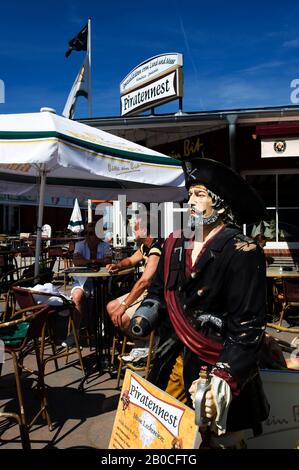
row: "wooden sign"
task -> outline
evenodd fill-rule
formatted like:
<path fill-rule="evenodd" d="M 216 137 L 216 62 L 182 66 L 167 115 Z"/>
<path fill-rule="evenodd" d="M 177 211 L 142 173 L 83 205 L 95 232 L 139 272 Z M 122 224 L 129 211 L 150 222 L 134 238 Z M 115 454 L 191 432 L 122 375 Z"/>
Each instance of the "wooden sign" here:
<path fill-rule="evenodd" d="M 172 397 L 138 375 L 127 369 L 125 376 L 109 445 L 109 449 L 191 449 L 198 448 L 200 439 L 197 426 L 195 424 L 195 412 L 187 406 Z"/>
<path fill-rule="evenodd" d="M 263 427 L 263 433 L 254 438 L 251 431 L 246 431 L 245 435 L 247 436 L 246 444 L 249 449 L 293 449 L 298 448 L 299 444 L 299 372 L 296 370 L 272 370 L 261 370 L 261 377 L 265 393 L 270 405 L 270 411 L 268 419 L 262 423 Z"/>

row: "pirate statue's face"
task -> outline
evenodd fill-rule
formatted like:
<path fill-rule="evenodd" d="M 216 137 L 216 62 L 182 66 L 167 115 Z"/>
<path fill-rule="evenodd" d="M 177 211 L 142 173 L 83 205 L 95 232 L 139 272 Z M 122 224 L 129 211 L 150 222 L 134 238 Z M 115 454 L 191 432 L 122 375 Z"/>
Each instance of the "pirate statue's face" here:
<path fill-rule="evenodd" d="M 189 198 L 188 203 L 190 206 L 190 210 L 191 226 L 194 227 L 198 225 L 209 225 L 217 221 L 219 217 L 219 214 L 217 210 L 215 210 L 215 201 L 213 201 L 212 193 L 203 185 L 196 184 L 190 187 L 189 192 Z"/>

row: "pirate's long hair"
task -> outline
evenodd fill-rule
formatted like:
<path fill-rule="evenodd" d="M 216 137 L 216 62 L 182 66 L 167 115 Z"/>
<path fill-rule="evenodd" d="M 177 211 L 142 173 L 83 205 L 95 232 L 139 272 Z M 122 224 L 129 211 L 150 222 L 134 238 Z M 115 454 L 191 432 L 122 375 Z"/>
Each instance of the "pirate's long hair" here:
<path fill-rule="evenodd" d="M 223 223 L 227 225 L 231 225 L 240 227 L 240 225 L 230 206 L 227 205 L 224 200 L 217 195 L 213 192 L 211 190 L 207 189 L 207 193 L 208 193 L 212 200 L 213 208 L 219 213 L 219 217 L 222 221 Z"/>

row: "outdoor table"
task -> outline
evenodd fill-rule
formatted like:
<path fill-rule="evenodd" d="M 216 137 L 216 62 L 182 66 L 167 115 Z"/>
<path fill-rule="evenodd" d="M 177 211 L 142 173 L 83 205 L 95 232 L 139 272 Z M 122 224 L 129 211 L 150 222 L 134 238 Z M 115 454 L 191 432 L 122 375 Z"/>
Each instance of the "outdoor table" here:
<path fill-rule="evenodd" d="M 17 243 L 19 240 L 19 236 L 15 236 L 7 235 L 4 237 L 5 236 L 0 236 L 0 242 L 3 247 L 10 247 L 13 249 L 15 248 Z"/>
<path fill-rule="evenodd" d="M 275 317 L 277 313 L 275 315 L 275 312 L 274 287 L 278 288 L 278 286 L 281 282 L 281 279 L 285 277 L 291 277 L 298 278 L 299 283 L 299 273 L 296 268 L 289 270 L 282 267 L 276 266 L 268 266 L 266 271 L 267 283 L 267 308 L 268 316 L 271 322 L 275 321 Z"/>
<path fill-rule="evenodd" d="M 54 245 L 61 245 L 61 246 L 72 242 L 76 243 L 79 241 L 84 240 L 85 237 L 72 237 L 69 236 L 65 237 L 42 237 L 41 240 L 43 244 L 49 242 L 51 247 L 52 243 Z M 30 243 L 34 245 L 35 246 L 36 239 L 36 235 L 31 235 L 29 238 L 25 239 L 21 239 L 22 242 Z"/>
<path fill-rule="evenodd" d="M 266 274 L 267 278 L 273 278 L 292 277 L 299 277 L 299 271 L 295 270 L 297 269 L 287 270 L 282 267 L 274 267 L 268 266 L 267 269 Z"/>
<path fill-rule="evenodd" d="M 93 304 L 93 312 L 95 340 L 96 354 L 97 359 L 96 370 L 100 373 L 107 372 L 105 371 L 111 372 L 111 346 L 112 332 L 114 331 L 114 327 L 107 312 L 106 307 L 108 300 L 109 281 L 113 278 L 121 277 L 130 273 L 134 272 L 134 268 L 128 268 L 113 274 L 108 272 L 104 266 L 98 270 L 90 270 L 93 268 L 76 267 L 64 270 L 66 274 L 71 277 L 88 278 L 92 279 L 93 283 L 93 293 L 94 297 Z M 90 370 L 81 382 L 78 389 L 82 389 L 84 383 L 87 377 L 91 375 L 95 370 Z"/>
<path fill-rule="evenodd" d="M 1 267 L 2 268 L 2 272 L 5 273 L 12 270 L 17 268 L 16 256 L 20 253 L 20 249 L 15 249 L 5 250 L 1 249 L 0 251 L 0 255 L 3 261 L 3 263 Z"/>
<path fill-rule="evenodd" d="M 84 240 L 85 237 L 49 237 L 51 238 L 42 237 L 42 241 L 46 241 L 50 242 L 50 246 L 55 245 L 59 245 L 63 246 L 73 242 L 74 244 L 80 241 Z"/>

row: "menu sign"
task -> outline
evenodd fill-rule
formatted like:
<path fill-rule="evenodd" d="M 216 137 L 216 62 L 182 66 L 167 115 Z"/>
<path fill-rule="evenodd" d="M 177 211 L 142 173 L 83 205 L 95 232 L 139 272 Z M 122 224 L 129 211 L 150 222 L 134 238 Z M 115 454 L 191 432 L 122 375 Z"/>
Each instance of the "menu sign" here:
<path fill-rule="evenodd" d="M 122 389 L 109 445 L 109 449 L 170 449 L 179 448 L 188 449 L 198 448 L 200 436 L 195 421 L 195 415 L 194 411 L 136 374 L 127 369 Z"/>

